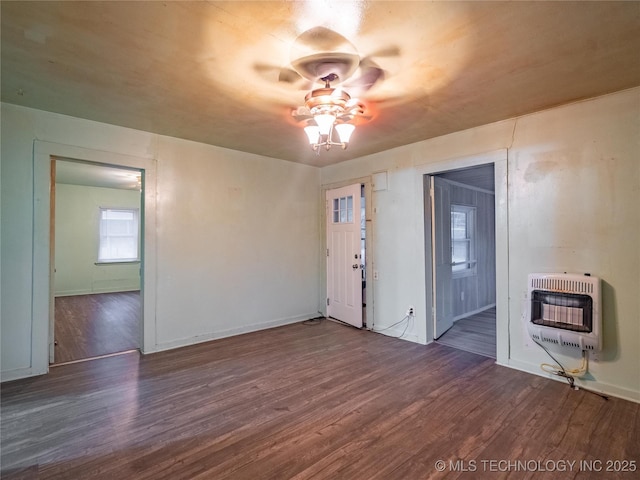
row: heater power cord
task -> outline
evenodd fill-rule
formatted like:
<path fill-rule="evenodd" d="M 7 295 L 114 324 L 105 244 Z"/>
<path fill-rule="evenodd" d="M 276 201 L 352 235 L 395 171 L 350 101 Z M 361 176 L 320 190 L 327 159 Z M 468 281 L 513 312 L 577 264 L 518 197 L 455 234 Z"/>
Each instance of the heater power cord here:
<path fill-rule="evenodd" d="M 568 370 L 562 367 L 559 362 L 555 358 L 554 361 L 562 368 L 559 370 L 553 365 L 545 363 L 541 364 L 541 369 L 547 373 L 563 376 L 565 375 L 569 375 L 572 377 L 582 377 L 587 373 L 588 369 L 588 358 L 587 353 L 584 349 L 582 352 L 582 363 L 580 367 L 575 369 Z"/>
<path fill-rule="evenodd" d="M 587 351 L 583 350 L 582 355 L 583 359 L 581 367 L 577 369 L 567 370 L 549 351 L 546 347 L 536 340 L 532 338 L 533 341 L 544 350 L 551 359 L 558 365 L 559 369 L 552 365 L 545 363 L 541 364 L 541 368 L 544 372 L 558 376 L 566 379 L 570 388 L 574 390 L 583 390 L 598 396 L 606 400 L 610 399 L 607 395 L 576 385 L 575 382 L 576 377 L 580 377 L 586 374 L 588 369 L 588 360 Z"/>

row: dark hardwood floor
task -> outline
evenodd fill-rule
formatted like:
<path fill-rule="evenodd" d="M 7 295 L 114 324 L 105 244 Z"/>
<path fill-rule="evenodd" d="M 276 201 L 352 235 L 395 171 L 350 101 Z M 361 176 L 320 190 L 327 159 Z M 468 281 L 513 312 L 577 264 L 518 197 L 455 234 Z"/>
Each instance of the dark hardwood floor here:
<path fill-rule="evenodd" d="M 55 347 L 54 364 L 89 358 L 138 348 L 139 344 L 141 312 L 139 291 L 55 297 L 55 339 L 57 343 Z"/>
<path fill-rule="evenodd" d="M 6 383 L 1 386 L 1 474 L 3 479 L 290 479 L 405 480 L 436 478 L 578 478 L 582 479 L 637 478 L 637 473 L 577 472 L 579 461 L 640 460 L 640 405 L 614 398 L 608 401 L 584 391 L 573 391 L 565 384 L 496 365 L 492 359 L 435 343 L 423 346 L 324 320 L 314 325 L 296 324 L 145 356 L 133 353 L 51 368 L 49 375 Z M 576 462 L 571 473 L 494 470 L 489 461 L 520 461 L 532 469 L 536 462 Z M 476 472 L 453 471 L 452 466 L 469 469 L 473 460 Z M 438 459 L 447 462 L 442 474 L 435 469 Z"/>
<path fill-rule="evenodd" d="M 496 309 L 493 307 L 468 317 L 455 321 L 453 327 L 440 337 L 437 341 L 442 344 L 492 358 L 496 359 Z"/>

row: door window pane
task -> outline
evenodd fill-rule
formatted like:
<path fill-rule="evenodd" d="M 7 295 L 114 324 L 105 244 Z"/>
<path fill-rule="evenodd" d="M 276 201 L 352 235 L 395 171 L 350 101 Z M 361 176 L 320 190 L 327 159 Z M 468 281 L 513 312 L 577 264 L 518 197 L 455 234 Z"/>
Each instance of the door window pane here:
<path fill-rule="evenodd" d="M 353 214 L 353 196 L 343 197 L 337 198 L 333 200 L 333 223 L 351 223 L 354 221 Z"/>

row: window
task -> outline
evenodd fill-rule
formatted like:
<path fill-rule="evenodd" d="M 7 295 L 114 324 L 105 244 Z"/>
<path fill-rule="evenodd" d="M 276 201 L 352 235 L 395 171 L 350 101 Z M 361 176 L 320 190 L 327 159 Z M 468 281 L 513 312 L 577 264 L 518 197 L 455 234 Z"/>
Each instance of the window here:
<path fill-rule="evenodd" d="M 353 196 L 350 195 L 346 197 L 334 198 L 333 201 L 333 223 L 353 223 Z"/>
<path fill-rule="evenodd" d="M 118 209 L 100 208 L 99 235 L 99 245 L 98 262 L 104 263 L 115 262 L 131 262 L 139 260 L 138 219 L 138 209 Z"/>
<path fill-rule="evenodd" d="M 452 271 L 454 276 L 474 275 L 476 271 L 475 248 L 475 207 L 451 204 L 451 239 L 452 261 Z"/>

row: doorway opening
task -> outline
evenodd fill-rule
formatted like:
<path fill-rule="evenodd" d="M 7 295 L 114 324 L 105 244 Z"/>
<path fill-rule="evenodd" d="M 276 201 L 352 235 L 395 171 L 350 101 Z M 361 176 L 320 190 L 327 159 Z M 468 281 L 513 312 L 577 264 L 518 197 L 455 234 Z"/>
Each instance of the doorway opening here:
<path fill-rule="evenodd" d="M 49 364 L 57 365 L 139 350 L 142 344 L 142 315 L 141 278 L 143 255 L 142 227 L 144 220 L 143 195 L 143 169 L 51 157 L 51 213 L 50 252 L 51 264 L 50 291 L 50 341 Z"/>
<path fill-rule="evenodd" d="M 358 328 L 366 327 L 366 297 L 366 246 L 367 240 L 366 229 L 366 184 L 357 183 L 339 188 L 326 190 L 326 215 L 327 297 L 326 302 L 327 316 Z"/>
<path fill-rule="evenodd" d="M 493 164 L 476 166 L 440 172 L 428 176 L 429 196 L 431 200 L 431 216 L 432 272 L 433 324 L 434 340 L 445 345 L 490 357 L 496 358 L 496 231 L 495 208 L 495 173 Z"/>
<path fill-rule="evenodd" d="M 366 300 L 367 299 L 366 292 L 366 243 L 367 239 L 366 232 L 366 212 L 365 185 L 361 184 L 361 206 L 360 229 L 361 248 L 360 251 L 360 264 L 362 288 L 361 294 L 362 302 L 362 319 L 363 327 L 367 329 Z"/>

